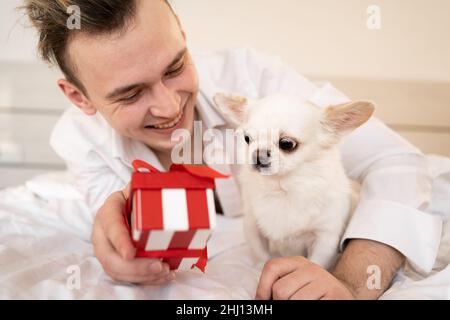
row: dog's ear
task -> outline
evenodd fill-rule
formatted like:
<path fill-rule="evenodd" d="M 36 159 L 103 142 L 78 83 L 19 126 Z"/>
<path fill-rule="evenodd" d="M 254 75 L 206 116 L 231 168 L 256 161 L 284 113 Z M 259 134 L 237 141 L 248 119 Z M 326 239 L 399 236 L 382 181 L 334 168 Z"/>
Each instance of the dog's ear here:
<path fill-rule="evenodd" d="M 373 103 L 366 101 L 356 101 L 343 104 L 331 106 L 326 109 L 324 113 L 323 124 L 326 129 L 338 136 L 342 136 L 360 126 L 370 119 L 375 109 L 375 107 Z"/>
<path fill-rule="evenodd" d="M 216 107 L 222 115 L 232 122 L 237 125 L 241 125 L 245 120 L 245 114 L 246 106 L 248 102 L 246 98 L 236 94 L 228 93 L 217 93 L 213 99 L 215 103 Z"/>

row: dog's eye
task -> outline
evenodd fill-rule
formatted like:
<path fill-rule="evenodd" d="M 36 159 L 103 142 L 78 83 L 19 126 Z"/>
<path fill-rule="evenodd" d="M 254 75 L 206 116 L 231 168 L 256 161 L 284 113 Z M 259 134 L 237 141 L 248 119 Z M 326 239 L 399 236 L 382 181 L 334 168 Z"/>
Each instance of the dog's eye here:
<path fill-rule="evenodd" d="M 246 143 L 249 144 L 250 144 L 251 139 L 250 138 L 248 135 L 245 135 L 244 138 Z"/>
<path fill-rule="evenodd" d="M 283 138 L 279 140 L 279 147 L 281 150 L 288 151 L 293 151 L 297 146 L 297 142 L 294 140 L 290 138 Z"/>

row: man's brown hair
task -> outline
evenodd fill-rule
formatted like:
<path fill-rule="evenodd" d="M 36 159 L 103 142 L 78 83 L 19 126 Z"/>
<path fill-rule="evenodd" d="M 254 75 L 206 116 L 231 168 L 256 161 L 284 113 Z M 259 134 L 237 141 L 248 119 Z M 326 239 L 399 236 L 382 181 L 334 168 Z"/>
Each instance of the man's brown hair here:
<path fill-rule="evenodd" d="M 85 95 L 87 93 L 84 87 L 77 78 L 75 67 L 71 62 L 67 53 L 67 46 L 73 36 L 77 33 L 85 33 L 95 35 L 111 33 L 123 30 L 127 25 L 134 18 L 137 5 L 137 0 L 25 0 L 24 9 L 33 25 L 37 30 L 39 35 L 38 52 L 43 60 L 52 64 L 57 64 L 65 76 L 67 80 L 77 86 Z M 78 6 L 80 13 L 80 29 L 69 29 L 67 25 L 68 20 L 71 16 L 67 9 L 72 6 Z M 163 0 L 169 5 L 168 0 Z"/>

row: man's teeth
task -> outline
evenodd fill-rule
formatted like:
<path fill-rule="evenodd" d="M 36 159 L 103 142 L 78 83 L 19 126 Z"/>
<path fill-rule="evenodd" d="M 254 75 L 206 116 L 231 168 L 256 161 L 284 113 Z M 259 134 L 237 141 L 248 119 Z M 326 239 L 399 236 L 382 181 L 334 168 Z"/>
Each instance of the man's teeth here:
<path fill-rule="evenodd" d="M 181 119 L 183 115 L 183 113 L 182 111 L 175 119 L 168 123 L 158 125 L 154 125 L 151 127 L 158 129 L 165 129 L 173 127 L 178 124 Z"/>

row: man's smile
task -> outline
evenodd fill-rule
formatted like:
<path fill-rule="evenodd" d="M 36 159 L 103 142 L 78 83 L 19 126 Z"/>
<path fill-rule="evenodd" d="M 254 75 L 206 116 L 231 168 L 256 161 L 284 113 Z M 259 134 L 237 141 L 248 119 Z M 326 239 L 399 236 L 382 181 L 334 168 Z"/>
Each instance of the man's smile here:
<path fill-rule="evenodd" d="M 187 109 L 186 108 L 189 102 L 188 98 L 185 103 L 184 103 L 180 113 L 174 118 L 168 121 L 158 124 L 156 124 L 145 126 L 145 129 L 149 130 L 163 134 L 165 134 L 173 132 L 174 130 L 182 127 L 185 121 Z"/>
<path fill-rule="evenodd" d="M 184 113 L 184 110 L 182 110 L 178 116 L 172 120 L 169 121 L 161 124 L 157 124 L 149 126 L 146 126 L 146 128 L 159 129 L 167 129 L 171 128 L 175 126 L 180 122 L 183 117 Z"/>

